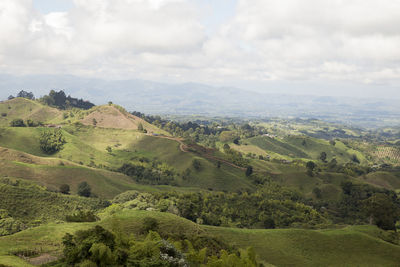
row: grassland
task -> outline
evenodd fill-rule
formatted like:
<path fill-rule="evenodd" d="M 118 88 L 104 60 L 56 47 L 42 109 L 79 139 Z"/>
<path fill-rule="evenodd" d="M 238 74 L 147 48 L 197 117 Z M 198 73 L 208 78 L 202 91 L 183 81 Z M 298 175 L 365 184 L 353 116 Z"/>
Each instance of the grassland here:
<path fill-rule="evenodd" d="M 127 235 L 132 234 L 141 236 L 142 222 L 145 217 L 155 217 L 159 223 L 159 231 L 162 235 L 166 234 L 172 236 L 177 234 L 189 236 L 201 234 L 217 236 L 239 248 L 253 247 L 263 262 L 278 266 L 396 266 L 400 260 L 400 247 L 387 242 L 381 239 L 381 231 L 372 226 L 360 226 L 346 227 L 342 229 L 312 230 L 290 229 L 264 230 L 251 230 L 219 227 L 201 226 L 171 214 L 145 211 L 135 211 L 129 210 L 106 218 L 98 223 L 111 230 L 118 229 Z M 52 255 L 59 256 L 62 248 L 61 243 L 62 236 L 67 232 L 72 233 L 78 230 L 89 228 L 97 223 L 63 223 L 59 224 L 52 223 L 26 230 L 11 236 L 0 237 L 0 263 L 15 266 L 29 266 L 12 254 L 19 251 L 36 249 Z M 7 244 L 13 243 L 12 248 Z"/>
<path fill-rule="evenodd" d="M 0 237 L 0 264 L 12 266 L 30 266 L 27 262 L 14 255 L 24 251 L 37 251 L 41 254 L 59 257 L 62 250 L 61 239 L 66 232 L 70 233 L 99 224 L 111 230 L 142 237 L 143 218 L 154 217 L 159 223 L 159 231 L 163 236 L 184 235 L 208 235 L 221 237 L 228 243 L 241 248 L 253 246 L 263 263 L 280 266 L 397 266 L 400 261 L 400 246 L 387 242 L 389 233 L 372 226 L 349 226 L 338 229 L 313 230 L 297 229 L 256 230 L 203 226 L 169 213 L 147 211 L 125 210 L 114 213 L 100 213 L 101 221 L 92 223 L 67 223 L 63 221 L 66 214 L 77 210 L 88 209 L 99 211 L 104 203 L 97 198 L 84 198 L 76 196 L 78 183 L 88 181 L 94 194 L 103 199 L 110 199 L 127 190 L 146 192 L 169 191 L 196 192 L 207 190 L 235 192 L 247 190 L 254 191 L 257 186 L 245 175 L 243 170 L 224 163 L 218 167 L 216 161 L 199 153 L 182 151 L 178 141 L 151 136 L 151 133 L 168 134 L 156 127 L 128 113 L 120 107 L 114 105 L 100 106 L 87 111 L 77 110 L 59 111 L 30 100 L 16 99 L 0 104 L 0 113 L 6 113 L 0 120 L 0 209 L 6 209 L 12 217 L 30 226 L 41 225 L 9 236 Z M 339 164 L 350 162 L 355 154 L 363 167 L 371 162 L 371 158 L 365 156 L 364 150 L 357 149 L 357 145 L 336 140 L 335 144 L 323 139 L 306 136 L 301 132 L 312 131 L 316 134 L 322 134 L 319 129 L 334 133 L 335 127 L 304 127 L 284 125 L 279 129 L 270 125 L 268 129 L 277 133 L 279 137 L 258 136 L 240 140 L 241 145 L 230 144 L 231 148 L 242 152 L 272 157 L 271 161 L 261 160 L 256 157 L 248 157 L 256 173 L 300 193 L 304 198 L 314 198 L 313 189 L 321 188 L 322 201 L 338 201 L 342 194 L 341 183 L 345 181 L 368 184 L 392 190 L 400 190 L 400 177 L 397 172 L 379 171 L 355 177 L 339 173 L 315 171 L 313 176 L 306 174 L 305 161 L 312 160 L 322 164 L 319 158 L 322 151 L 326 152 L 328 161 L 335 158 Z M 141 164 L 141 159 L 165 163 L 176 172 L 177 186 L 154 186 L 139 184 L 130 177 L 114 171 L 124 163 Z M 52 155 L 47 155 L 41 151 L 38 140 L 41 133 L 50 129 L 45 127 L 29 128 L 14 128 L 8 127 L 10 121 L 15 118 L 29 119 L 62 125 L 62 132 L 67 142 L 62 150 Z M 72 195 L 65 195 L 55 192 L 61 184 L 70 184 Z M 345 134 L 359 137 L 358 131 L 346 130 Z M 136 130 L 140 122 L 150 134 Z M 217 150 L 211 155 L 222 158 L 224 154 Z M 194 168 L 193 162 L 196 158 L 200 163 L 200 168 Z M 279 159 L 291 160 L 284 165 Z M 182 176 L 188 169 L 190 174 Z"/>
<path fill-rule="evenodd" d="M 400 247 L 384 241 L 375 236 L 377 228 L 370 226 L 358 226 L 348 227 L 341 229 L 315 230 L 285 229 L 273 230 L 249 230 L 206 226 L 205 229 L 214 234 L 221 236 L 231 243 L 241 247 L 253 246 L 258 254 L 264 261 L 277 266 L 397 266 L 400 261 Z"/>
<path fill-rule="evenodd" d="M 30 119 L 37 122 L 49 122 L 59 120 L 62 118 L 62 112 L 54 108 L 42 105 L 36 101 L 30 100 L 23 98 L 17 98 L 0 103 L 0 126 L 8 126 L 11 121 L 18 118 L 25 120 Z"/>

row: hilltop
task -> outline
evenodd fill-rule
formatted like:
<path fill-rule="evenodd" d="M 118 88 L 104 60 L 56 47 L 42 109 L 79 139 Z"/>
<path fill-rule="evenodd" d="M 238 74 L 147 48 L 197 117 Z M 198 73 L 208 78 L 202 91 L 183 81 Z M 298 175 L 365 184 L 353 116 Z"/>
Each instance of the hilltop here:
<path fill-rule="evenodd" d="M 36 101 L 23 98 L 16 98 L 6 101 L 0 103 L 0 115 L 1 113 L 0 122 L 0 127 L 9 126 L 11 121 L 14 119 L 20 119 L 27 120 L 29 119 L 36 122 L 50 123 L 61 120 L 63 113 L 58 109 L 43 105 Z"/>

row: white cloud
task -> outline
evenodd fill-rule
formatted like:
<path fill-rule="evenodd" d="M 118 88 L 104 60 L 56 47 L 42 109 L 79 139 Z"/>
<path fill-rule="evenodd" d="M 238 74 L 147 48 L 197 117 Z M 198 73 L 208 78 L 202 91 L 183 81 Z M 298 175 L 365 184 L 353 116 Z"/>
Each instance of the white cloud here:
<path fill-rule="evenodd" d="M 32 0 L 1 0 L 0 5 L 0 72 L 27 73 L 66 73 L 114 78 L 143 78 L 161 80 L 193 81 L 214 83 L 253 81 L 311 81 L 315 80 L 331 82 L 346 81 L 373 84 L 387 83 L 396 86 L 400 84 L 399 64 L 400 60 L 400 1 L 386 0 L 332 0 L 328 1 L 314 0 L 239 0 L 235 14 L 218 29 L 207 31 L 201 23 L 204 10 L 199 10 L 195 0 L 73 0 L 74 8 L 65 12 L 55 12 L 44 15 L 33 8 Z"/>

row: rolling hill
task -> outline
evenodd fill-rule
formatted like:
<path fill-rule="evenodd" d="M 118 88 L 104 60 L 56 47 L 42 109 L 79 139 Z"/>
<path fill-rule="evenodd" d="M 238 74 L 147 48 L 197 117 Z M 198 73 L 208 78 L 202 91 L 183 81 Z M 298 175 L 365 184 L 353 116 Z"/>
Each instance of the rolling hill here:
<path fill-rule="evenodd" d="M 213 147 L 204 147 L 192 140 L 206 130 L 204 126 L 178 135 L 172 134 L 112 104 L 94 107 L 89 110 L 58 110 L 31 100 L 17 98 L 0 103 L 0 113 L 7 113 L 0 120 L 0 217 L 7 212 L 11 217 L 2 220 L 16 220 L 24 225 L 20 232 L 0 237 L 0 265 L 22 266 L 53 261 L 62 257 L 62 236 L 99 224 L 114 232 L 117 228 L 125 235 L 133 234 L 140 239 L 144 238 L 143 229 L 146 218 L 151 217 L 158 222 L 158 233 L 167 238 L 191 238 L 199 235 L 216 245 L 220 242 L 242 249 L 252 246 L 265 266 L 395 266 L 400 260 L 398 233 L 381 230 L 371 225 L 341 225 L 331 223 L 342 210 L 334 204 L 351 205 L 366 200 L 368 194 L 400 189 L 400 177 L 397 171 L 370 171 L 370 160 L 355 146 L 340 140 L 333 142 L 304 135 L 287 134 L 272 138 L 262 134 L 240 139 L 240 144 L 216 141 Z M 39 139 L 43 132 L 56 131 L 47 124 L 54 124 L 66 140 L 61 150 L 49 155 L 41 150 Z M 323 162 L 319 159 L 321 152 L 326 152 L 328 162 L 334 158 L 340 166 L 350 163 L 355 153 L 360 161 L 354 168 L 369 169 L 366 173 L 352 175 L 343 171 L 328 170 Z M 79 210 L 92 210 L 101 219 L 96 222 L 71 223 L 65 221 L 65 215 Z M 123 208 L 111 200 L 116 196 L 132 189 L 140 193 L 138 199 L 130 199 Z M 241 158 L 247 165 L 237 166 L 221 147 L 228 143 L 233 150 L 242 152 Z M 10 120 L 18 119 L 42 121 L 45 126 L 31 127 L 9 127 Z M 77 196 L 78 186 L 83 180 L 89 184 L 93 194 L 89 198 Z M 141 204 L 141 198 L 150 201 L 160 196 L 163 209 L 157 209 Z M 172 178 L 170 183 L 158 183 L 146 178 L 162 174 Z M 309 174 L 304 164 L 311 159 L 317 163 L 316 171 Z M 343 186 L 347 183 L 354 192 L 354 199 L 345 198 Z M 71 186 L 71 196 L 57 192 L 63 183 Z M 248 227 L 269 229 L 242 229 L 251 218 L 258 222 Z M 316 224 L 301 223 L 306 218 L 322 218 Z M 277 217 L 284 226 L 295 228 L 274 229 Z M 247 204 L 260 198 L 254 205 L 255 209 L 266 212 L 255 213 Z M 282 221 L 296 213 L 295 223 Z M 366 224 L 366 218 L 360 217 L 354 224 Z M 247 208 L 245 218 L 236 211 Z M 34 255 L 24 259 L 20 255 L 26 252 Z M 129 172 L 124 172 L 122 166 L 130 166 Z M 147 132 L 138 129 L 140 123 Z M 356 210 L 354 216 L 361 214 L 361 210 Z M 279 210 L 270 216 L 270 210 Z M 247 173 L 250 165 L 253 173 Z M 232 201 L 237 207 L 229 206 Z M 163 195 L 167 191 L 172 195 Z"/>

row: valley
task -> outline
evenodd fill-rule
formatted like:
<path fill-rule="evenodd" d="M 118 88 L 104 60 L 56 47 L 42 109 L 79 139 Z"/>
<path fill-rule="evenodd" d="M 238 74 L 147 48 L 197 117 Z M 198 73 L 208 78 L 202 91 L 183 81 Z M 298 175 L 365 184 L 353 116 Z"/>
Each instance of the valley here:
<path fill-rule="evenodd" d="M 115 250 L 110 250 L 109 262 L 115 262 L 118 257 L 116 248 L 131 252 L 124 261 L 146 264 L 146 259 L 134 254 L 135 247 L 126 244 L 137 244 L 136 249 L 147 244 L 169 242 L 182 258 L 195 266 L 396 266 L 400 260 L 400 237 L 398 233 L 400 213 L 400 130 L 395 127 L 373 129 L 337 124 L 315 119 L 256 118 L 252 119 L 182 117 L 178 120 L 146 115 L 136 111 L 129 111 L 113 103 L 89 107 L 90 102 L 82 101 L 87 108 L 75 107 L 65 100 L 57 104 L 58 91 L 36 100 L 19 97 L 0 102 L 0 266 L 67 266 L 70 259 L 77 266 L 94 259 L 72 257 L 66 249 L 68 242 L 74 242 L 94 229 L 115 238 Z M 229 259 L 239 265 L 228 265 Z"/>

